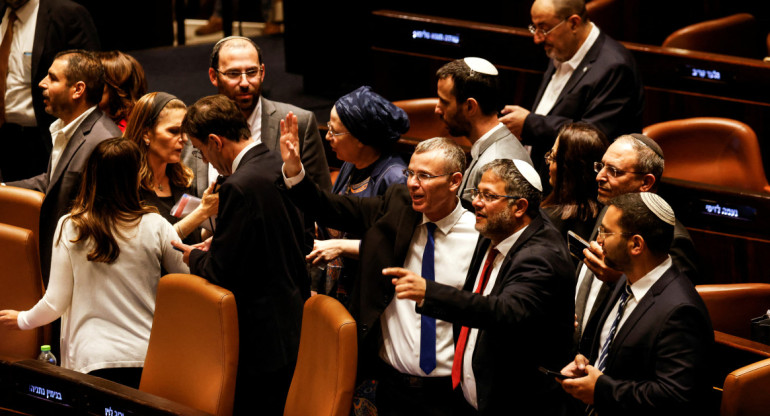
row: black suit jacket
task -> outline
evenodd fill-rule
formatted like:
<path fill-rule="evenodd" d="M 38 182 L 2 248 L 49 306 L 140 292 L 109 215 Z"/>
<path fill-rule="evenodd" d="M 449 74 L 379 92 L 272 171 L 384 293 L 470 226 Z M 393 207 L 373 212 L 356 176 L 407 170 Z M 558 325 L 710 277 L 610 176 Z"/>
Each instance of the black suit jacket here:
<path fill-rule="evenodd" d="M 370 370 L 367 366 L 376 361 L 381 333 L 379 321 L 380 316 L 393 298 L 395 289 L 390 279 L 383 276 L 381 270 L 387 267 L 402 267 L 404 263 L 414 231 L 422 220 L 422 214 L 413 210 L 409 193 L 405 185 L 392 185 L 383 196 L 364 198 L 352 196 L 342 196 L 322 191 L 306 176 L 303 181 L 289 190 L 292 199 L 317 221 L 329 227 L 362 236 L 359 255 L 360 277 L 351 294 L 350 311 L 357 322 L 359 345 L 359 369 L 365 374 Z"/>
<path fill-rule="evenodd" d="M 427 282 L 425 301 L 420 311 L 435 318 L 453 322 L 456 341 L 462 326 L 479 328 L 472 364 L 476 381 L 478 408 L 481 414 L 496 415 L 509 414 L 514 408 L 518 414 L 552 415 L 558 412 L 562 394 L 556 381 L 538 371 L 538 365 L 558 371 L 569 358 L 574 316 L 574 268 L 563 239 L 555 228 L 540 216 L 536 216 L 508 252 L 489 296 L 473 293 L 477 276 L 490 243 L 490 239 L 480 238 L 463 289 L 459 290 L 436 282 Z"/>
<path fill-rule="evenodd" d="M 602 32 L 598 37 L 568 81 L 548 115 L 528 114 L 524 124 L 522 134 L 523 143 L 534 146 L 532 154 L 534 162 L 541 164 L 542 154 L 551 147 L 561 126 L 569 122 L 584 121 L 593 125 L 605 133 L 610 140 L 627 133 L 641 132 L 644 101 L 643 85 L 633 57 L 625 47 Z M 532 109 L 536 109 L 555 70 L 552 60 L 546 70 Z"/>
<path fill-rule="evenodd" d="M 192 250 L 189 263 L 191 272 L 234 292 L 238 309 L 241 351 L 245 353 L 239 361 L 238 383 L 246 383 L 262 374 L 276 371 L 297 361 L 303 303 L 309 295 L 309 285 L 301 246 L 303 226 L 299 211 L 273 184 L 281 177 L 281 160 L 261 143 L 245 153 L 236 171 L 226 179 L 219 190 L 220 198 L 217 224 L 209 252 Z"/>
<path fill-rule="evenodd" d="M 693 284 L 697 284 L 699 280 L 699 258 L 693 242 L 687 230 L 681 222 L 677 219 L 675 223 L 674 232 L 674 236 L 669 253 L 676 268 L 688 277 Z M 582 335 L 577 349 L 583 352 L 593 344 L 593 336 L 597 327 L 600 323 L 599 319 L 602 311 L 609 299 L 609 295 L 614 291 L 615 284 L 609 283 L 603 283 L 597 295 L 597 298 L 590 312 L 588 321 Z M 604 207 L 597 217 L 596 225 L 590 237 L 590 241 L 595 241 L 599 228 L 608 208 Z M 579 266 L 576 273 L 580 272 Z"/>
<path fill-rule="evenodd" d="M 708 402 L 707 397 L 711 388 L 708 373 L 714 341 L 714 335 L 707 309 L 690 280 L 673 265 L 650 289 L 618 330 L 610 348 L 604 373 L 597 381 L 594 396 L 596 412 L 601 415 L 672 415 L 699 414 L 702 406 Z M 614 317 L 609 315 L 626 283 L 625 275 L 617 284 L 610 301 L 603 312 L 591 351 L 590 359 L 592 364 L 599 355 L 599 332 L 605 321 Z"/>
<path fill-rule="evenodd" d="M 42 135 L 48 139 L 43 141 L 50 151 L 52 145 L 48 128 L 55 118 L 45 112 L 42 93 L 38 84 L 46 75 L 57 53 L 71 49 L 81 49 L 95 51 L 100 49 L 99 37 L 91 16 L 82 5 L 68 0 L 40 0 L 35 31 L 31 61 L 31 81 L 33 104 L 36 119 Z M 4 15 L 6 7 L 0 8 L 0 16 Z"/>
<path fill-rule="evenodd" d="M 36 190 L 45 194 L 40 215 L 40 237 L 39 241 L 41 268 L 44 283 L 47 287 L 50 266 L 53 238 L 59 218 L 69 212 L 73 200 L 78 193 L 82 174 L 87 161 L 95 147 L 104 140 L 122 135 L 120 129 L 105 115 L 97 108 L 90 115 L 86 117 L 72 136 L 62 153 L 55 170 L 52 174 L 50 160 L 48 171 L 32 178 L 8 183 L 7 185 Z"/>

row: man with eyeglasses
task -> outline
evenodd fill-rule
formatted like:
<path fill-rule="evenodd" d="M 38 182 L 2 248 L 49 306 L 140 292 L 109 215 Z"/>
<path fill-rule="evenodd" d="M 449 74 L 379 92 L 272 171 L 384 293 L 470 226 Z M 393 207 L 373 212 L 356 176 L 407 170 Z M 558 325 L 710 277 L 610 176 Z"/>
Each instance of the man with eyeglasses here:
<path fill-rule="evenodd" d="M 624 194 L 638 192 L 656 192 L 664 169 L 664 161 L 663 152 L 659 145 L 647 136 L 637 133 L 618 137 L 609 147 L 600 161 L 593 163 L 597 173 L 598 199 L 601 204 L 608 204 L 610 200 Z M 590 347 L 600 313 L 606 302 L 616 282 L 622 273 L 604 262 L 604 251 L 596 241 L 592 241 L 589 249 L 584 250 L 586 258 L 578 269 L 575 308 L 577 324 L 575 335 L 575 347 L 580 351 Z M 699 281 L 698 256 L 691 238 L 683 224 L 676 219 L 672 242 L 669 252 L 675 265 L 694 282 Z M 601 225 L 608 208 L 604 208 L 597 217 L 595 230 Z M 594 231 L 590 239 L 595 240 L 598 232 Z"/>
<path fill-rule="evenodd" d="M 464 400 L 457 407 L 456 415 L 556 415 L 563 404 L 559 387 L 554 380 L 538 371 L 539 366 L 555 370 L 561 367 L 560 357 L 570 357 L 569 347 L 572 328 L 573 267 L 563 237 L 541 213 L 539 207 L 542 194 L 542 186 L 537 172 L 525 161 L 498 159 L 484 166 L 484 172 L 477 189 L 471 190 L 476 216 L 476 228 L 482 236 L 477 245 L 465 283 L 461 289 L 425 279 L 415 272 L 401 268 L 387 268 L 383 274 L 392 276 L 398 299 L 411 299 L 422 314 L 453 322 L 456 347 L 452 370 L 453 384 Z"/>
<path fill-rule="evenodd" d="M 290 111 L 297 117 L 299 130 L 302 161 L 311 179 L 326 191 L 331 189 L 330 173 L 316 119 L 313 113 L 285 103 L 269 100 L 261 95 L 266 71 L 261 49 L 249 38 L 238 36 L 231 36 L 221 40 L 214 46 L 210 60 L 209 77 L 212 84 L 218 89 L 219 93 L 225 95 L 236 103 L 247 120 L 253 139 L 266 144 L 269 150 L 279 152 L 280 122 Z"/>
<path fill-rule="evenodd" d="M 395 299 L 393 286 L 382 272 L 386 267 L 402 267 L 424 275 L 430 275 L 437 281 L 458 289 L 462 287 L 478 237 L 472 214 L 462 207 L 457 194 L 465 164 L 464 150 L 450 139 L 434 138 L 418 144 L 405 172 L 407 185 L 396 184 L 390 187 L 383 196 L 362 198 L 325 192 L 306 179 L 299 155 L 296 120 L 289 115 L 282 126 L 281 150 L 284 163 L 284 181 L 291 198 L 314 219 L 336 229 L 361 235 L 358 281 L 351 294 L 349 309 L 357 323 L 359 354 L 359 379 L 372 378 L 378 380 L 375 396 L 378 415 L 452 415 L 454 405 L 451 375 L 454 349 L 451 323 L 419 315 L 415 310 L 413 302 Z"/>
<path fill-rule="evenodd" d="M 602 32 L 588 18 L 584 0 L 536 0 L 531 7 L 532 24 L 528 27 L 536 44 L 542 44 L 550 60 L 531 111 L 517 105 L 507 105 L 502 111 L 501 122 L 526 145 L 532 146 L 532 155 L 539 168 L 542 163 L 542 155 L 550 148 L 562 125 L 578 121 L 588 122 L 610 137 L 642 130 L 642 112 L 644 103 L 642 82 L 632 56 L 623 46 Z"/>
<path fill-rule="evenodd" d="M 437 72 L 437 92 L 439 100 L 434 112 L 445 122 L 452 136 L 465 136 L 472 143 L 470 164 L 465 172 L 458 194 L 470 210 L 472 199 L 466 191 L 477 186 L 482 174 L 481 167 L 494 160 L 503 158 L 524 160 L 531 164 L 529 155 L 517 138 L 508 131 L 497 119 L 498 112 L 502 106 L 497 69 L 488 61 L 481 58 L 470 57 L 450 62 L 442 66 Z"/>
<path fill-rule="evenodd" d="M 611 200 L 599 228 L 598 240 L 605 262 L 623 273 L 601 315 L 593 343 L 560 371 L 570 378 L 561 382 L 564 390 L 582 403 L 577 405 L 577 414 L 620 415 L 668 415 L 703 414 L 710 401 L 710 356 L 714 343 L 714 335 L 708 312 L 692 283 L 673 262 L 669 250 L 674 236 L 675 218 L 673 211 L 663 198 L 648 192 L 623 194 Z"/>

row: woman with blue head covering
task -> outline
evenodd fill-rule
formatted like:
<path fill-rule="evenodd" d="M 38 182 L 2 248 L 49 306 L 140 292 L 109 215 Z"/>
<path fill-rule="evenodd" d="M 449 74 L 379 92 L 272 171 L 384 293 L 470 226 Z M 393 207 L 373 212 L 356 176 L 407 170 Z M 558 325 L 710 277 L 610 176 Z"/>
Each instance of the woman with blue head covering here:
<path fill-rule="evenodd" d="M 368 86 L 363 86 L 339 99 L 332 108 L 326 138 L 338 158 L 344 162 L 333 186 L 332 192 L 342 195 L 354 195 L 364 197 L 383 195 L 389 186 L 399 183 L 406 184 L 406 179 L 402 172 L 406 167 L 404 160 L 392 150 L 392 146 L 409 127 L 409 121 L 405 112 L 375 92 Z M 319 238 L 308 258 L 315 265 L 327 264 L 325 276 L 326 287 L 317 288 L 320 293 L 326 291 L 346 305 L 356 277 L 359 237 L 324 227 L 319 226 Z"/>

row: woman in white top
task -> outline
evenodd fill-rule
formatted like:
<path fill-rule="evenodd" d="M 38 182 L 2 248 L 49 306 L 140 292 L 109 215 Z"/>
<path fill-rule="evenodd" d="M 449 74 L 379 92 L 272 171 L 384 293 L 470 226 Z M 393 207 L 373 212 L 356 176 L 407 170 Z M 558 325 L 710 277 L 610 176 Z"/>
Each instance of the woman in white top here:
<path fill-rule="evenodd" d="M 115 138 L 100 143 L 89 157 L 78 195 L 69 214 L 60 219 L 54 238 L 50 282 L 44 297 L 29 311 L 20 312 L 11 310 L 0 311 L 0 324 L 25 330 L 48 324 L 61 316 L 61 363 L 63 367 L 86 373 L 90 373 L 135 387 L 139 384 L 154 314 L 156 292 L 162 266 L 170 272 L 188 273 L 188 269 L 182 260 L 182 254 L 172 249 L 171 240 L 180 240 L 173 227 L 151 207 L 142 204 L 138 196 L 140 153 L 138 147 L 130 140 Z"/>

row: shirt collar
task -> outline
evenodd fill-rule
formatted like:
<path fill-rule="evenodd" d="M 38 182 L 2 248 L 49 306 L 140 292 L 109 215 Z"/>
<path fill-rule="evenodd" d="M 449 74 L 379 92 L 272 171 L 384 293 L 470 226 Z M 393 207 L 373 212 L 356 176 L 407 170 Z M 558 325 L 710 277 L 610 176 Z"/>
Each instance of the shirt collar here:
<path fill-rule="evenodd" d="M 252 148 L 258 145 L 260 143 L 253 141 L 252 142 L 242 149 L 233 161 L 232 166 L 232 172 L 234 173 L 238 167 L 242 159 L 247 152 Z"/>
<path fill-rule="evenodd" d="M 450 214 L 443 218 L 437 221 L 430 221 L 423 213 L 423 218 L 421 224 L 425 224 L 429 222 L 433 222 L 436 224 L 437 228 L 441 230 L 444 235 L 448 235 L 449 233 L 456 224 L 467 210 L 463 208 L 460 202 L 459 198 L 456 198 L 456 205 L 454 209 Z"/>
<path fill-rule="evenodd" d="M 252 137 L 256 142 L 257 144 L 261 143 L 261 131 L 262 101 L 262 97 L 260 96 L 257 101 L 257 104 L 252 112 L 249 116 L 247 122 L 251 132 L 257 132 L 253 133 Z"/>
<path fill-rule="evenodd" d="M 488 131 L 483 135 L 472 145 L 471 152 L 471 157 L 474 159 L 478 158 L 481 152 L 481 149 L 484 144 L 494 132 L 505 126 L 501 123 L 497 123 L 499 124 Z"/>
<path fill-rule="evenodd" d="M 587 23 L 591 25 L 591 29 L 586 39 L 574 55 L 569 60 L 562 63 L 554 60 L 554 65 L 558 68 L 563 64 L 565 64 L 574 71 L 582 61 L 587 53 L 593 45 L 598 37 L 600 32 L 598 27 L 591 22 Z"/>
<path fill-rule="evenodd" d="M 16 14 L 20 23 L 24 23 L 31 18 L 33 13 L 37 10 L 39 0 L 29 0 L 28 2 L 15 11 Z M 10 7 L 7 7 L 5 16 L 9 15 L 11 11 Z"/>
<path fill-rule="evenodd" d="M 632 294 L 637 301 L 642 299 L 649 290 L 672 265 L 672 260 L 670 256 L 667 256 L 666 260 L 661 263 L 636 282 L 630 285 Z"/>
<path fill-rule="evenodd" d="M 59 133 L 63 134 L 68 141 L 86 117 L 96 110 L 96 106 L 92 106 L 76 118 L 71 122 L 65 126 L 63 125 L 63 121 L 60 119 L 55 120 L 50 126 L 49 130 L 52 136 L 53 136 Z"/>
<path fill-rule="evenodd" d="M 526 225 L 503 240 L 498 245 L 493 248 L 497 249 L 501 253 L 503 258 L 507 256 L 508 253 L 513 246 L 517 241 L 524 231 L 529 225 Z"/>

